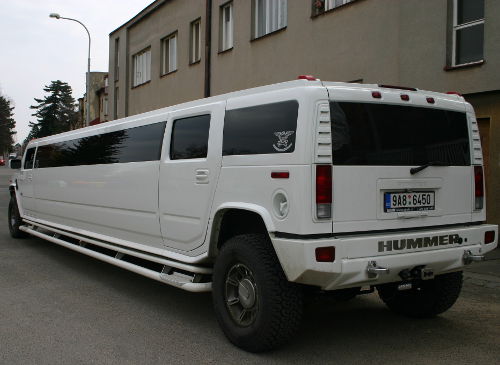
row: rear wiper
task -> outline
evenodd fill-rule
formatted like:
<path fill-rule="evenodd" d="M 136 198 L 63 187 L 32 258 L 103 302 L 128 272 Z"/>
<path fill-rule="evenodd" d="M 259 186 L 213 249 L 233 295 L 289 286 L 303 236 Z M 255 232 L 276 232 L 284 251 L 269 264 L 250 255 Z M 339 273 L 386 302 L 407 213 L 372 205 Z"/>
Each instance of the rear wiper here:
<path fill-rule="evenodd" d="M 450 166 L 450 164 L 440 161 L 431 161 L 427 163 L 418 167 L 412 168 L 411 167 L 410 172 L 412 175 L 417 173 L 425 169 L 430 166 Z"/>

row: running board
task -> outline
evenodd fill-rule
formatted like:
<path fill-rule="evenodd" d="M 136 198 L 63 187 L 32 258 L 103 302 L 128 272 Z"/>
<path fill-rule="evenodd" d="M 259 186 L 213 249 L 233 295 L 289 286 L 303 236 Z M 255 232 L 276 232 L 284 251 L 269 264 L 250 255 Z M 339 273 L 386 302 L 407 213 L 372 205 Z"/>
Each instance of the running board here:
<path fill-rule="evenodd" d="M 34 236 L 41 238 L 72 250 L 111 264 L 155 280 L 192 292 L 207 292 L 211 291 L 211 275 L 212 271 L 210 268 L 190 265 L 132 250 L 105 243 L 75 234 L 47 226 L 39 223 L 29 222 L 29 226 L 25 225 L 19 227 L 19 229 Z M 70 238 L 77 239 L 77 244 L 64 239 L 65 236 Z M 156 266 L 156 269 L 148 268 L 144 266 Z M 42 232 L 37 229 L 40 228 L 49 232 Z M 100 249 L 106 253 L 99 252 L 95 249 Z"/>

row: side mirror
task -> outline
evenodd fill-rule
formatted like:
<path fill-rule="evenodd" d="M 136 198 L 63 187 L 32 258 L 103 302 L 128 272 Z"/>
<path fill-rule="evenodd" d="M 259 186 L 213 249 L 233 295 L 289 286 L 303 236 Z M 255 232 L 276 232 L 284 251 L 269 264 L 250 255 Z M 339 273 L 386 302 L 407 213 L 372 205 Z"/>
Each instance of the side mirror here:
<path fill-rule="evenodd" d="M 13 160 L 9 160 L 9 165 L 11 169 L 20 169 L 21 167 L 21 160 L 19 159 L 11 159 Z"/>

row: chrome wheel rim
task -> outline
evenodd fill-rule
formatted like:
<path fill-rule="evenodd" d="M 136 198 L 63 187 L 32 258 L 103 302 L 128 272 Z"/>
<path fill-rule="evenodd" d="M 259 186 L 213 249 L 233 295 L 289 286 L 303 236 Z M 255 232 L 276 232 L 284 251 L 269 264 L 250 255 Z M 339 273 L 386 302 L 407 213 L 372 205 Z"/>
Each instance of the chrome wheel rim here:
<path fill-rule="evenodd" d="M 249 268 L 243 264 L 239 263 L 232 266 L 226 275 L 225 288 L 225 303 L 232 318 L 239 326 L 248 326 L 254 322 L 257 314 L 258 304 L 258 295 L 257 286 L 253 274 Z"/>

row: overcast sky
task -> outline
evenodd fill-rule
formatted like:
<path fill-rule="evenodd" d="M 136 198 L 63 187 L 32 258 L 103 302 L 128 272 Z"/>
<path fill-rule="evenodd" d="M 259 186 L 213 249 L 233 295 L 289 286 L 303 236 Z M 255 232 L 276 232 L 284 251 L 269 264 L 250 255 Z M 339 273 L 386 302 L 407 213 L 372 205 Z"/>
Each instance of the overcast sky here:
<path fill-rule="evenodd" d="M 73 96 L 76 100 L 85 93 L 85 74 L 87 67 L 88 36 L 82 26 L 75 22 L 64 20 L 58 20 L 47 17 L 51 13 L 58 13 L 62 16 L 77 19 L 86 25 L 90 32 L 92 41 L 91 52 L 91 71 L 108 71 L 108 45 L 109 33 L 124 23 L 150 4 L 154 0 L 0 0 L 0 93 L 14 101 L 17 136 L 18 142 L 22 142 L 29 132 L 28 121 L 36 121 L 29 106 L 35 104 L 34 98 L 44 97 L 43 87 L 58 79 L 68 83 L 73 88 Z"/>

